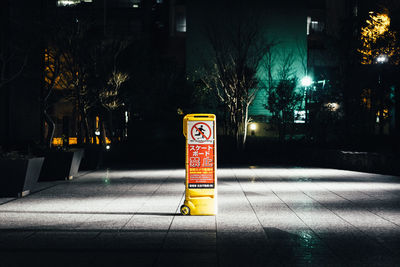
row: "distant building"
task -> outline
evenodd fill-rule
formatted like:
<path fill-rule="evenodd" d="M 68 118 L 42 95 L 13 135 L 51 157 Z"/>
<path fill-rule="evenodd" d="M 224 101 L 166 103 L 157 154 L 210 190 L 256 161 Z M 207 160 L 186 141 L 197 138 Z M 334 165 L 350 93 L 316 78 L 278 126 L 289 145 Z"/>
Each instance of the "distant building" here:
<path fill-rule="evenodd" d="M 348 120 L 358 133 L 363 135 L 394 134 L 396 124 L 396 112 L 395 94 L 398 94 L 398 83 L 393 75 L 398 67 L 393 65 L 385 64 L 361 64 L 361 58 L 357 50 L 361 45 L 360 34 L 361 28 L 365 26 L 371 12 L 386 12 L 385 8 L 392 17 L 392 25 L 397 28 L 400 20 L 396 16 L 399 11 L 399 5 L 394 2 L 385 1 L 333 0 L 320 1 L 316 0 L 309 0 L 307 14 L 307 33 L 308 69 L 315 81 L 315 90 L 327 90 L 326 86 L 337 87 L 342 94 L 342 103 L 333 103 L 340 104 L 340 109 L 347 114 Z M 382 100 L 388 96 L 392 100 Z"/>
<path fill-rule="evenodd" d="M 57 19 L 57 16 L 67 17 L 79 23 L 91 23 L 91 34 L 95 34 L 95 38 L 101 38 L 105 41 L 111 41 L 115 39 L 125 40 L 134 44 L 146 39 L 149 40 L 152 49 L 163 57 L 168 58 L 173 60 L 183 68 L 185 64 L 185 46 L 186 18 L 185 1 L 179 0 L 152 0 L 148 1 L 136 0 L 52 0 L 47 3 L 46 10 L 48 24 Z M 69 101 L 65 101 L 62 99 L 52 108 L 52 116 L 56 121 L 56 129 L 54 143 L 59 144 L 63 137 L 72 137 L 72 141 L 76 139 L 79 121 L 76 106 Z M 125 131 L 126 125 L 130 113 L 127 109 L 123 115 L 124 119 L 117 131 Z M 94 125 L 90 126 L 96 129 L 99 127 L 99 117 L 91 121 Z M 127 64 L 132 59 L 126 58 L 124 60 Z M 108 137 L 115 133 L 107 133 Z"/>

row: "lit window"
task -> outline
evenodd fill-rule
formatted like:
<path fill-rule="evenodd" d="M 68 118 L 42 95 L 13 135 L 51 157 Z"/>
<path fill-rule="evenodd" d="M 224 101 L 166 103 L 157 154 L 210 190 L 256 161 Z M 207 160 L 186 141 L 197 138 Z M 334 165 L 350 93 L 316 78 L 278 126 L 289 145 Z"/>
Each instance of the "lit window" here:
<path fill-rule="evenodd" d="M 314 20 L 310 17 L 307 17 L 307 35 L 308 35 L 313 32 L 322 32 L 324 29 L 324 23 L 320 21 Z"/>
<path fill-rule="evenodd" d="M 372 102 L 371 98 L 372 94 L 372 90 L 367 88 L 362 90 L 361 99 L 364 106 L 365 107 L 368 109 L 371 109 L 372 107 Z"/>
<path fill-rule="evenodd" d="M 58 0 L 57 2 L 57 6 L 71 6 L 79 4 L 82 1 L 78 0 Z"/>
<path fill-rule="evenodd" d="M 80 2 L 91 3 L 94 1 L 92 0 L 59 0 L 57 2 L 57 6 L 59 7 L 68 6 L 72 6 L 82 3 Z"/>
<path fill-rule="evenodd" d="M 179 32 L 186 32 L 186 17 L 184 13 L 177 13 L 176 18 L 176 31 Z"/>
<path fill-rule="evenodd" d="M 52 144 L 54 145 L 52 146 L 61 146 L 63 145 L 63 141 L 62 138 L 53 138 Z"/>
<path fill-rule="evenodd" d="M 156 3 L 158 4 L 162 4 L 163 2 L 163 0 L 157 0 Z"/>
<path fill-rule="evenodd" d="M 69 137 L 69 145 L 75 145 L 79 142 L 77 142 L 77 137 Z"/>
<path fill-rule="evenodd" d="M 140 6 L 141 0 L 133 0 L 132 3 L 132 7 L 135 8 L 139 8 Z"/>
<path fill-rule="evenodd" d="M 317 32 L 322 32 L 324 27 L 323 28 L 323 23 L 322 23 L 318 21 L 311 21 L 311 30 Z"/>
<path fill-rule="evenodd" d="M 294 123 L 305 123 L 306 118 L 306 114 L 305 110 L 295 110 L 294 113 Z"/>

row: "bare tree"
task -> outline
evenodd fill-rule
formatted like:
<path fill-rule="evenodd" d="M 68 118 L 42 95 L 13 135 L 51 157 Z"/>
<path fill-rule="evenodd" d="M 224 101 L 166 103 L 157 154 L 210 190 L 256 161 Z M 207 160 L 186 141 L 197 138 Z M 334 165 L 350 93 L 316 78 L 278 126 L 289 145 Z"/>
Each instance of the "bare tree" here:
<path fill-rule="evenodd" d="M 92 138 L 87 113 L 89 99 L 89 95 L 87 83 L 89 73 L 92 63 L 88 54 L 91 43 L 87 38 L 87 33 L 91 25 L 85 21 L 80 22 L 74 27 L 67 44 L 66 49 L 68 52 L 66 56 L 65 65 L 67 71 L 70 75 L 70 83 L 73 89 L 71 96 L 76 105 L 79 115 L 78 138 L 78 142 L 83 143 L 83 137 L 85 137 L 87 143 Z"/>
<path fill-rule="evenodd" d="M 56 23 L 47 24 L 45 39 L 44 70 L 45 85 L 42 100 L 44 117 L 49 129 L 45 142 L 50 146 L 55 130 L 55 124 L 48 112 L 51 106 L 61 100 L 70 102 L 77 125 L 78 144 L 90 143 L 95 134 L 94 120 L 96 116 L 100 118 L 100 127 L 104 129 L 105 116 L 124 104 L 120 93 L 122 84 L 128 80 L 129 75 L 118 69 L 118 58 L 122 52 L 128 46 L 129 42 L 116 37 L 106 38 L 97 34 L 93 20 L 89 18 L 78 18 L 67 16 L 57 17 Z M 105 133 L 102 139 L 105 144 Z"/>
<path fill-rule="evenodd" d="M 296 42 L 296 51 L 298 56 L 297 57 L 298 62 L 299 62 L 304 75 L 307 75 L 308 73 L 307 59 L 308 55 L 307 49 L 307 45 L 302 45 L 300 41 L 300 40 L 297 39 Z"/>
<path fill-rule="evenodd" d="M 45 47 L 43 56 L 44 74 L 44 83 L 41 101 L 42 113 L 47 126 L 47 132 L 44 137 L 44 142 L 46 146 L 50 148 L 52 146 L 52 142 L 56 128 L 56 125 L 52 117 L 49 113 L 50 108 L 54 106 L 61 98 L 60 92 L 68 96 L 73 88 L 73 77 L 74 75 L 68 67 L 71 59 L 71 54 L 70 45 L 74 37 L 74 30 L 70 23 L 65 22 L 61 18 L 58 22 L 46 25 L 45 36 Z M 57 89 L 58 93 L 54 93 Z"/>
<path fill-rule="evenodd" d="M 270 76 L 269 79 L 276 80 L 276 85 L 272 82 L 268 85 L 267 92 L 267 101 L 266 107 L 273 115 L 272 122 L 276 125 L 279 130 L 279 136 L 281 140 L 284 140 L 287 131 L 287 127 L 293 122 L 293 113 L 295 109 L 301 101 L 302 95 L 296 91 L 297 83 L 297 78 L 293 66 L 296 60 L 293 52 L 289 52 L 282 50 L 279 56 L 279 62 L 276 66 L 277 72 L 277 77 Z M 266 60 L 264 66 L 267 70 L 271 71 L 271 66 L 272 62 Z"/>
<path fill-rule="evenodd" d="M 124 105 L 121 98 L 119 97 L 122 84 L 129 80 L 129 75 L 126 73 L 121 72 L 117 71 L 113 71 L 108 81 L 107 86 L 107 87 L 102 90 L 99 95 L 100 99 L 101 102 L 103 106 L 110 110 L 113 110 L 123 105 Z"/>
<path fill-rule="evenodd" d="M 101 141 L 104 145 L 106 142 L 106 132 L 107 125 L 110 130 L 113 128 L 113 113 L 115 112 L 126 104 L 125 97 L 121 92 L 121 88 L 124 83 L 129 80 L 129 74 L 120 70 L 119 71 L 118 61 L 120 54 L 127 48 L 129 41 L 115 37 L 111 39 L 102 39 L 95 43 L 93 47 L 90 48 L 90 54 L 92 68 L 90 68 L 88 83 L 88 97 L 85 98 L 86 102 L 85 107 L 88 113 L 95 114 L 99 119 L 99 128 Z"/>
<path fill-rule="evenodd" d="M 288 80 L 294 77 L 295 77 L 295 73 L 294 64 L 296 60 L 293 51 L 280 50 L 279 57 L 280 62 L 277 66 L 277 78 L 280 80 Z"/>
<path fill-rule="evenodd" d="M 274 53 L 274 49 L 272 48 L 267 51 L 261 61 L 260 66 L 260 81 L 261 87 L 265 90 L 267 95 L 269 95 L 270 91 L 274 88 L 274 82 L 273 71 L 275 67 L 277 59 L 277 53 Z"/>
<path fill-rule="evenodd" d="M 55 123 L 51 116 L 49 115 L 48 110 L 54 101 L 49 101 L 52 95 L 55 88 L 60 86 L 64 80 L 62 74 L 63 74 L 62 67 L 62 51 L 56 47 L 54 42 L 49 41 L 47 49 L 45 49 L 44 60 L 44 77 L 45 81 L 44 86 L 42 97 L 42 111 L 45 121 L 47 125 L 47 133 L 45 139 L 45 144 L 50 148 L 52 145 L 52 141 L 54 136 L 55 128 Z"/>
<path fill-rule="evenodd" d="M 267 41 L 260 28 L 258 19 L 255 13 L 239 12 L 233 12 L 224 17 L 209 24 L 206 28 L 206 37 L 210 45 L 212 52 L 212 56 L 208 59 L 208 63 L 203 71 L 204 74 L 201 79 L 204 85 L 210 90 L 214 91 L 228 114 L 231 133 L 236 137 L 237 148 L 243 148 L 246 143 L 249 107 L 253 101 L 259 89 L 259 81 L 256 75 L 259 68 L 260 62 L 266 52 L 270 50 L 272 44 Z M 224 23 L 219 23 L 224 19 Z"/>
<path fill-rule="evenodd" d="M 48 34 L 46 37 L 46 48 L 44 64 L 45 64 L 45 85 L 43 97 L 43 111 L 45 119 L 49 129 L 46 140 L 46 142 L 50 147 L 55 129 L 55 124 L 48 112 L 49 108 L 62 98 L 73 102 L 78 112 L 78 142 L 83 144 L 83 135 L 85 135 L 86 141 L 90 140 L 89 122 L 87 116 L 88 90 L 87 83 L 89 71 L 93 64 L 89 55 L 89 49 L 92 45 L 91 41 L 87 39 L 87 34 L 90 28 L 91 24 L 87 22 L 73 22 L 67 19 L 61 18 L 57 25 L 51 25 L 48 30 Z M 59 95 L 61 95 L 58 99 L 54 95 L 54 89 L 59 89 Z"/>

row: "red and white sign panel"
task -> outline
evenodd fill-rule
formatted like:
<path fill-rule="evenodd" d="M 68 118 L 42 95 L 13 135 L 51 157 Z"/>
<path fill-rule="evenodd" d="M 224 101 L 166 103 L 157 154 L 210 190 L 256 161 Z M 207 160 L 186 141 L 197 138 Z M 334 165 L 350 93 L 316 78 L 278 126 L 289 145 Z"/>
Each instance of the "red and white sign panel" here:
<path fill-rule="evenodd" d="M 215 187 L 215 183 L 214 179 L 215 175 L 214 151 L 215 147 L 214 142 L 213 121 L 206 121 L 202 122 L 196 121 L 188 121 L 188 148 L 188 154 L 187 152 L 188 159 L 188 188 L 201 188 L 206 189 Z"/>

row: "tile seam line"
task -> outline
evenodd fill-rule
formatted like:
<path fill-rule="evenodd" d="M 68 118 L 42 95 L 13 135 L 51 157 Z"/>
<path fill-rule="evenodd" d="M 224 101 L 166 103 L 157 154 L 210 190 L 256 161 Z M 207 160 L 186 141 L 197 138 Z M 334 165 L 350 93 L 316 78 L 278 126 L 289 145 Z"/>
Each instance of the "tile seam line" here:
<path fill-rule="evenodd" d="M 309 197 L 320 204 L 322 206 L 333 213 L 334 214 L 342 220 L 348 224 L 359 232 L 364 234 L 370 241 L 379 243 L 382 246 L 386 249 L 394 256 L 396 256 L 396 252 L 393 251 L 393 250 L 386 246 L 385 242 L 380 241 L 378 238 L 372 236 L 367 232 L 362 230 L 350 222 L 328 207 L 321 203 L 317 200 L 303 192 L 303 194 L 307 195 Z"/>
<path fill-rule="evenodd" d="M 140 212 L 140 211 L 148 200 L 154 196 L 155 194 L 167 180 L 171 177 L 171 172 L 173 171 L 170 171 L 168 175 L 153 191 L 150 196 L 147 197 L 146 200 L 142 202 L 141 206 L 138 208 L 138 212 Z M 134 213 L 125 224 L 121 227 L 120 227 L 119 231 L 120 231 L 126 227 L 126 226 L 134 217 L 136 215 L 135 212 Z"/>
<path fill-rule="evenodd" d="M 9 200 L 5 202 L 0 204 L 0 207 L 9 203 L 12 202 L 22 199 L 26 199 L 31 197 L 33 195 L 37 193 L 39 193 L 48 189 L 53 188 L 68 182 L 68 181 L 64 180 L 66 181 L 60 181 L 59 183 L 52 185 L 49 186 L 39 190 L 35 191 L 24 197 L 18 198 L 20 197 L 16 197 Z M 1 213 L 1 209 L 0 211 Z"/>
<path fill-rule="evenodd" d="M 170 171 L 168 176 L 164 179 L 162 183 L 160 183 L 158 187 L 153 191 L 151 196 L 146 199 L 147 200 L 153 196 L 155 192 L 156 191 L 160 188 L 163 183 L 172 175 L 170 173 L 173 171 Z M 125 224 L 117 230 L 117 232 L 121 231 L 131 220 L 135 215 L 136 212 L 133 212 L 133 214 Z M 108 206 L 114 201 L 117 200 L 122 193 L 117 196 L 109 201 L 103 208 L 103 209 Z M 92 218 L 96 216 L 96 214 L 92 214 L 94 215 L 90 215 L 85 222 L 84 222 L 80 224 L 75 228 L 77 228 L 81 226 Z M 139 185 L 139 184 L 136 183 L 128 188 L 129 189 L 124 190 L 123 193 L 130 191 L 133 188 Z M 112 171 L 112 169 L 108 168 L 107 168 L 102 171 L 104 171 L 108 170 Z M 149 174 L 144 177 L 146 178 L 150 177 L 150 174 Z M 102 233 L 105 231 L 100 231 L 98 235 L 96 237 Z M 144 204 L 144 201 L 141 206 L 141 208 Z"/>
<path fill-rule="evenodd" d="M 89 214 L 85 220 L 74 227 L 74 229 L 78 229 L 86 223 L 90 221 L 89 220 L 97 216 L 95 215 L 97 214 Z M 102 208 L 102 210 L 109 205 L 114 201 L 119 198 L 120 194 L 119 195 L 108 201 Z M 132 188 L 136 186 L 138 184 L 134 184 L 127 189 L 122 192 L 126 192 L 128 191 Z M 98 235 L 95 236 L 97 237 L 104 231 L 100 231 Z M 106 168 L 108 169 L 102 170 L 103 171 L 107 171 L 110 169 Z M 86 199 L 90 198 L 90 196 L 88 196 L 84 199 Z"/>
<path fill-rule="evenodd" d="M 365 233 L 351 223 L 335 212 L 305 192 L 297 185 L 299 183 L 295 183 L 295 188 L 296 186 L 297 190 L 317 203 L 336 216 L 341 220 L 346 223 L 350 226 L 352 227 L 356 230 L 362 233 Z M 339 259 L 342 257 L 336 253 L 335 254 L 335 250 L 330 247 L 329 245 L 320 235 L 313 231 L 324 243 L 335 256 Z M 316 185 L 323 189 L 328 191 L 332 193 L 331 191 L 319 185 Z M 370 240 L 371 238 L 371 237 L 367 235 Z M 348 259 L 350 258 L 346 257 L 347 260 L 350 260 Z M 312 179 L 311 182 L 313 182 Z"/>
<path fill-rule="evenodd" d="M 383 202 L 386 200 L 377 197 L 369 193 L 362 191 L 357 190 L 357 192 L 359 192 L 378 201 Z M 384 191 L 386 192 L 384 193 L 395 195 L 395 197 L 399 197 L 400 195 L 393 193 L 390 192 L 386 190 L 381 190 Z"/>
<path fill-rule="evenodd" d="M 337 213 L 324 205 L 310 196 L 309 196 L 304 192 L 302 193 L 306 195 L 315 201 L 316 201 L 321 205 L 332 212 L 333 213 L 344 221 L 349 224 L 360 232 L 364 234 L 372 241 L 377 242 L 390 252 L 391 254 L 395 256 L 397 255 L 396 251 L 394 251 L 389 247 L 387 246 L 385 242 L 376 237 L 370 235 L 368 231 L 365 231 L 356 226 L 347 220 L 345 219 Z M 353 204 L 352 205 L 352 206 L 356 206 L 353 201 L 350 200 L 342 196 L 341 196 L 334 192 L 326 188 L 321 185 L 316 185 L 339 197 Z M 394 226 L 398 227 L 400 226 L 382 217 L 367 209 L 365 209 L 365 210 L 374 215 L 390 223 L 396 225 Z"/>
<path fill-rule="evenodd" d="M 95 217 L 97 215 L 88 213 L 87 216 L 87 218 L 82 222 L 73 227 L 74 229 L 78 229 L 83 225 L 89 221 L 90 219 Z M 64 181 L 60 181 L 60 183 L 51 186 L 43 189 L 39 191 L 36 192 L 38 192 L 61 185 L 66 184 L 68 184 L 72 181 L 66 180 Z M 99 171 L 100 172 L 105 171 L 108 169 L 103 169 L 101 170 L 97 170 L 89 171 L 78 177 L 74 180 L 80 181 L 78 180 L 87 174 Z M 103 208 L 109 205 L 114 201 L 120 197 L 118 196 L 116 196 L 116 197 L 110 200 L 109 201 Z M 136 184 L 131 186 L 127 189 L 123 191 L 126 192 L 138 185 Z M 103 231 L 100 230 L 98 234 L 95 237 L 95 238 L 99 236 Z M 85 199 L 89 198 L 91 196 L 86 196 Z"/>
<path fill-rule="evenodd" d="M 377 173 L 371 173 L 352 171 L 358 174 L 367 174 L 373 176 L 385 176 L 385 180 L 388 181 L 392 182 L 393 181 L 399 181 L 400 176 L 396 176 L 388 175 Z M 387 189 L 381 189 L 381 191 L 387 193 L 395 195 L 398 197 L 400 196 L 400 193 L 397 193 Z M 361 180 L 366 182 L 370 182 L 377 181 L 372 178 L 374 177 L 369 177 L 366 179 L 361 179 Z M 343 174 L 339 174 L 339 176 L 344 177 L 347 175 Z M 357 192 L 360 192 L 365 194 L 367 195 L 369 195 L 361 191 L 357 190 Z M 383 182 L 379 180 L 384 179 L 383 178 L 379 178 L 378 182 Z"/>
<path fill-rule="evenodd" d="M 48 189 L 49 189 L 65 184 L 67 184 L 71 181 L 69 180 L 59 180 L 61 181 L 57 181 L 57 183 L 44 188 L 31 193 L 27 196 L 24 198 L 28 198 L 37 193 L 39 193 Z M 76 180 L 80 180 L 78 179 L 90 173 L 92 173 L 100 170 L 97 169 L 96 170 L 92 170 L 86 171 L 83 173 L 75 177 Z M 14 198 L 4 203 L 0 203 L 0 208 L 1 206 L 11 202 L 18 200 L 22 198 Z M 29 237 L 33 236 L 36 232 L 35 233 L 29 236 Z M 80 224 L 76 227 L 78 227 L 82 224 Z M 0 209 L 0 213 L 2 212 Z M 26 240 L 28 238 L 27 236 Z M 75 226 L 74 228 L 76 228 Z"/>
<path fill-rule="evenodd" d="M 252 210 L 257 219 L 258 222 L 261 227 L 263 233 L 266 239 L 268 240 L 269 238 L 265 231 L 261 222 L 254 208 L 249 199 L 240 182 L 233 168 L 231 169 L 234 174 L 236 182 L 238 183 L 244 195 Z"/>
<path fill-rule="evenodd" d="M 383 183 L 388 182 L 392 183 L 393 182 L 398 182 L 400 177 L 400 176 L 394 176 L 376 173 L 366 173 L 368 174 L 374 176 L 372 177 L 369 177 L 365 179 L 359 179 L 362 180 L 364 182 L 373 182 L 377 181 L 372 178 L 378 176 L 383 176 L 386 178 L 378 178 L 378 182 Z M 390 190 L 386 189 L 380 189 L 380 191 L 390 194 L 394 195 L 399 198 L 400 194 L 400 193 L 394 192 Z M 355 191 L 360 192 L 368 196 L 370 196 L 370 195 L 365 192 L 357 190 Z M 378 200 L 382 201 L 384 201 L 376 197 L 371 196 L 372 197 Z M 339 174 L 340 177 L 345 177 L 345 174 Z M 360 173 L 364 173 L 362 172 L 357 172 Z"/>
<path fill-rule="evenodd" d="M 339 197 L 351 203 L 352 206 L 355 207 L 357 206 L 355 202 L 333 191 L 319 184 L 316 185 Z M 391 224 L 395 225 L 396 227 L 400 227 L 400 225 L 387 219 L 367 208 L 362 208 L 365 210 L 372 214 L 373 214 L 378 217 L 390 223 Z M 359 192 L 363 194 L 368 196 L 368 194 L 366 194 L 361 191 L 356 191 Z M 373 198 L 377 200 L 379 200 L 378 198 L 372 197 Z"/>
<path fill-rule="evenodd" d="M 169 225 L 168 230 L 167 230 L 162 242 L 162 244 L 160 248 L 160 250 L 156 258 L 152 264 L 151 266 L 155 267 L 158 266 L 162 252 L 163 252 L 166 242 L 167 238 L 173 223 L 177 215 L 174 215 Z M 175 208 L 175 213 L 176 213 L 180 210 L 180 206 L 185 196 L 185 190 L 184 190 L 181 196 L 180 200 L 176 209 Z"/>
<path fill-rule="evenodd" d="M 327 244 L 321 237 L 321 236 L 314 231 L 291 207 L 277 195 L 275 191 L 271 189 L 269 189 L 290 211 L 292 211 L 297 218 L 322 242 L 327 249 L 331 252 L 333 256 L 340 260 L 340 258 Z M 261 181 L 268 190 L 268 187 L 265 183 L 264 179 L 258 176 L 256 172 L 252 170 L 252 171 L 257 179 Z"/>
<path fill-rule="evenodd" d="M 218 239 L 218 226 L 217 215 L 218 217 L 217 213 L 214 217 L 215 227 L 215 240 L 216 242 L 215 247 L 215 251 L 217 259 L 217 266 L 221 266 L 220 260 L 220 256 L 218 250 L 219 252 Z M 218 204 L 218 197 L 217 199 L 217 206 Z M 218 209 L 218 206 L 217 207 Z"/>

